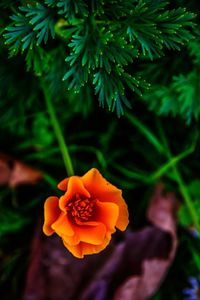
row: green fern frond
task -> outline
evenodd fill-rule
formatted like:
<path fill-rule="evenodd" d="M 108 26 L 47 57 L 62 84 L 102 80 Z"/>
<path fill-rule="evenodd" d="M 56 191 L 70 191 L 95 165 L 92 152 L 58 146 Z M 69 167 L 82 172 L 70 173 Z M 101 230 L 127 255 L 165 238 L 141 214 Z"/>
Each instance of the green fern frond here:
<path fill-rule="evenodd" d="M 34 6 L 29 4 L 25 7 L 20 7 L 20 10 L 24 12 L 26 17 L 29 18 L 29 23 L 33 26 L 33 30 L 38 34 L 36 34 L 37 40 L 37 45 L 38 45 L 42 42 L 46 43 L 48 41 L 49 33 L 53 39 L 55 37 L 54 24 L 54 20 L 53 16 L 52 11 L 47 8 L 39 3 L 38 3 Z"/>
<path fill-rule="evenodd" d="M 32 49 L 34 42 L 36 33 L 32 30 L 32 27 L 26 17 L 20 13 L 16 13 L 18 14 L 12 16 L 11 18 L 14 22 L 14 26 L 8 26 L 6 29 L 7 33 L 3 34 L 6 40 L 5 44 L 9 45 L 10 55 L 11 56 L 17 54 L 20 50 L 23 51 L 29 47 Z"/>
<path fill-rule="evenodd" d="M 200 30 L 198 27 L 197 33 L 197 37 L 188 43 L 188 47 L 189 53 L 191 57 L 194 64 L 195 65 L 200 65 Z"/>
<path fill-rule="evenodd" d="M 45 0 L 45 3 L 46 5 L 55 7 L 57 2 L 58 1 L 52 0 Z"/>
<path fill-rule="evenodd" d="M 90 2 L 82 0 L 45 0 L 44 3 L 35 1 L 20 7 L 18 12 L 12 17 L 13 23 L 7 27 L 4 36 L 9 47 L 11 56 L 21 51 L 27 51 L 26 59 L 27 69 L 33 68 L 34 72 L 39 75 L 50 72 L 49 62 L 42 50 L 41 43 L 47 43 L 49 37 L 55 38 L 55 33 L 61 40 L 61 48 L 67 53 L 66 62 L 66 68 L 62 76 L 68 89 L 78 94 L 83 87 L 90 86 L 98 96 L 100 105 L 107 105 L 110 110 L 117 110 L 118 116 L 122 113 L 124 105 L 130 105 L 126 95 L 131 91 L 141 95 L 143 90 L 149 87 L 144 79 L 138 77 L 137 67 L 141 60 L 158 58 L 164 55 L 165 49 L 180 50 L 181 45 L 188 44 L 194 36 L 194 21 L 195 15 L 180 7 L 171 9 L 168 8 L 168 2 L 164 0 L 159 1 L 153 0 L 109 0 L 105 2 L 94 0 Z M 42 67 L 42 59 L 45 59 L 45 68 Z"/>
<path fill-rule="evenodd" d="M 69 46 L 71 49 L 71 54 L 66 59 L 68 70 L 62 80 L 68 80 L 68 89 L 73 89 L 77 92 L 79 92 L 81 87 L 89 80 L 95 85 L 95 91 L 99 96 L 99 102 L 102 107 L 106 102 L 110 110 L 117 108 L 118 114 L 119 116 L 123 111 L 121 103 L 129 104 L 129 100 L 125 100 L 124 91 L 124 87 L 121 74 L 124 71 L 122 67 L 127 65 L 132 62 L 134 57 L 137 57 L 137 50 L 127 43 L 127 42 L 123 37 L 115 36 L 112 32 L 101 26 L 97 26 L 91 30 L 88 26 L 79 29 L 77 34 L 73 35 L 72 40 Z"/>
<path fill-rule="evenodd" d="M 73 1 L 75 0 L 58 0 L 57 2 L 57 6 L 59 9 L 59 14 L 61 14 L 63 15 L 69 20 L 78 16 L 86 17 L 88 14 L 87 4 L 82 0 Z"/>
<path fill-rule="evenodd" d="M 16 54 L 20 51 L 24 52 L 23 51 L 29 48 L 32 49 L 34 44 L 39 45 L 43 42 L 46 43 L 48 39 L 50 34 L 53 39 L 55 35 L 54 26 L 54 21 L 53 16 L 49 9 L 37 2 L 36 5 L 31 5 L 29 4 L 25 7 L 19 7 L 20 11 L 11 17 L 13 24 L 6 28 L 7 33 L 4 34 L 6 41 L 5 43 L 9 45 L 10 52 L 11 56 Z"/>
<path fill-rule="evenodd" d="M 28 49 L 26 56 L 26 61 L 27 69 L 28 71 L 32 69 L 34 73 L 38 76 L 40 76 L 44 73 L 46 73 L 48 72 L 50 67 L 51 55 L 38 46 L 39 47 L 34 46 L 33 49 Z"/>
<path fill-rule="evenodd" d="M 198 120 L 200 113 L 200 86 L 199 81 L 196 79 L 199 78 L 199 74 L 197 70 L 194 70 L 186 75 L 181 74 L 177 76 L 174 76 L 172 83 L 168 87 L 155 85 L 153 89 L 148 93 L 144 94 L 144 99 L 148 104 L 150 108 L 160 115 L 166 115 L 171 114 L 174 116 L 181 115 L 185 119 L 187 124 L 191 123 L 192 119 Z"/>
<path fill-rule="evenodd" d="M 168 2 L 164 1 L 157 2 L 149 0 L 139 0 L 134 8 L 123 22 L 124 29 L 127 33 L 129 37 L 130 43 L 136 43 L 144 56 L 148 57 L 151 59 L 162 56 L 164 53 L 163 51 L 165 47 L 169 49 L 180 50 L 180 46 L 192 39 L 193 36 L 192 31 L 194 25 L 193 21 L 195 17 L 194 13 L 187 12 L 184 8 L 180 8 L 171 10 L 164 10 L 168 4 Z"/>

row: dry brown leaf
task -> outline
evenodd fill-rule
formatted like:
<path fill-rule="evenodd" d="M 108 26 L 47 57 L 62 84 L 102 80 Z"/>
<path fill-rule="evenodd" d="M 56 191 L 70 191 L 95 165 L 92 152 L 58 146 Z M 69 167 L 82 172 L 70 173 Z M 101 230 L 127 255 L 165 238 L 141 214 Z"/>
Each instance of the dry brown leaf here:
<path fill-rule="evenodd" d="M 135 299 L 138 300 L 144 300 L 148 299 L 157 290 L 165 276 L 168 269 L 171 264 L 173 259 L 175 255 L 177 245 L 176 230 L 176 222 L 175 213 L 178 207 L 174 194 L 170 193 L 164 194 L 162 185 L 158 185 L 152 198 L 149 208 L 147 212 L 147 217 L 149 221 L 160 229 L 163 230 L 163 234 L 168 234 L 168 238 L 171 244 L 172 245 L 166 244 L 158 254 L 159 245 L 160 243 L 163 247 L 163 243 L 167 241 L 167 235 L 162 237 L 160 241 L 156 241 L 155 237 L 153 235 L 150 244 L 150 248 L 154 244 L 154 255 L 151 257 L 146 257 L 142 262 L 142 274 L 139 276 L 133 276 L 129 278 L 119 287 L 115 293 L 114 300 L 124 299 L 129 300 Z M 146 251 L 149 251 L 148 243 L 147 245 Z M 163 254 L 163 257 L 160 255 Z"/>
<path fill-rule="evenodd" d="M 33 184 L 35 183 L 42 178 L 42 173 L 39 171 L 7 155 L 1 154 L 0 155 L 0 185 L 7 185 L 12 188 L 23 184 Z"/>
<path fill-rule="evenodd" d="M 62 244 L 61 240 L 56 235 L 49 239 L 47 239 L 41 232 L 42 223 L 40 224 L 36 231 L 32 246 L 32 254 L 30 260 L 30 266 L 27 275 L 27 279 L 24 296 L 23 300 L 69 300 L 69 299 L 73 300 L 78 299 L 81 292 L 92 278 L 97 269 L 102 265 L 112 251 L 112 246 L 109 247 L 106 252 L 103 252 L 98 255 L 88 256 L 81 260 L 76 258 L 71 255 Z"/>

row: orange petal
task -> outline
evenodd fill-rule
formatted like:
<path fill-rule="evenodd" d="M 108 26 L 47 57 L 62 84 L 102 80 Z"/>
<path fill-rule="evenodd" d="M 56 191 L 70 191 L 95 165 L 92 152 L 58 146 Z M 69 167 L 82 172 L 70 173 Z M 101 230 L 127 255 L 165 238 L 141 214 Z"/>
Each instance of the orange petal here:
<path fill-rule="evenodd" d="M 97 221 L 101 222 L 106 225 L 106 226 L 109 230 L 113 232 L 115 231 L 115 227 L 118 219 L 119 213 L 119 207 L 115 203 L 109 202 L 101 202 L 97 200 L 96 205 L 96 210 L 95 217 L 97 220 Z"/>
<path fill-rule="evenodd" d="M 100 245 L 96 245 L 95 248 L 95 252 L 93 253 L 98 253 L 106 248 L 110 242 L 111 238 L 111 234 L 112 233 L 108 232 L 107 231 L 106 236 L 103 243 Z M 84 254 L 90 254 L 86 252 L 86 247 L 84 250 Z"/>
<path fill-rule="evenodd" d="M 62 180 L 57 186 L 60 190 L 64 191 L 68 190 L 67 189 L 69 178 L 66 178 Z"/>
<path fill-rule="evenodd" d="M 64 245 L 74 256 L 78 258 L 83 258 L 85 254 L 86 255 L 98 253 L 105 249 L 108 245 L 110 241 L 111 237 L 109 234 L 104 240 L 101 245 L 93 245 L 88 243 L 82 242 L 81 242 L 77 245 L 76 246 L 72 246 L 68 244 L 63 240 Z"/>
<path fill-rule="evenodd" d="M 118 191 L 120 190 L 106 180 L 96 168 L 92 168 L 85 174 L 81 177 L 82 181 L 83 181 L 84 185 L 87 189 L 95 192 L 96 190 L 99 191 L 103 190 L 112 191 Z"/>
<path fill-rule="evenodd" d="M 91 224 L 89 225 L 91 226 L 85 225 L 86 221 L 85 223 L 81 223 L 81 226 L 78 226 L 73 224 L 72 227 L 74 234 L 73 236 L 62 235 L 62 239 L 66 241 L 64 242 L 72 246 L 79 244 L 80 242 L 84 242 L 89 243 L 96 245 L 100 245 L 103 241 L 105 239 L 106 233 L 106 228 L 104 224 L 97 222 L 86 222 Z"/>
<path fill-rule="evenodd" d="M 74 235 L 74 231 L 71 225 L 71 224 L 68 219 L 67 215 L 62 212 L 57 220 L 57 221 L 52 224 L 52 227 L 57 234 L 62 237 L 64 235 L 68 236 L 72 236 Z"/>
<path fill-rule="evenodd" d="M 60 209 L 64 211 L 65 213 L 65 207 L 67 203 L 70 199 L 72 199 L 75 194 L 79 194 L 88 198 L 90 198 L 90 194 L 84 186 L 82 181 L 81 181 L 80 177 L 76 176 L 71 176 L 69 179 L 68 184 L 68 188 L 66 192 L 63 196 L 60 197 L 59 204 Z"/>
<path fill-rule="evenodd" d="M 68 242 L 67 244 L 63 238 L 63 243 L 66 248 L 72 253 L 72 255 L 78 258 L 83 258 L 82 250 L 80 246 L 80 242 L 78 245 L 72 246 L 74 245 L 69 245 Z"/>
<path fill-rule="evenodd" d="M 106 228 L 104 224 L 100 223 L 99 222 L 97 226 L 89 226 L 85 225 L 81 226 L 73 226 L 74 229 L 80 240 L 80 241 L 95 245 L 99 245 L 102 244 L 106 234 Z"/>
<path fill-rule="evenodd" d="M 46 199 L 44 206 L 44 220 L 43 231 L 46 235 L 50 236 L 49 235 L 53 234 L 54 231 L 51 226 L 58 218 L 61 212 L 58 205 L 58 201 L 59 201 L 58 197 L 52 196 Z"/>
<path fill-rule="evenodd" d="M 84 175 L 82 177 L 83 184 L 90 193 L 92 197 L 97 199 L 101 202 L 111 202 L 116 204 L 119 208 L 119 216 L 116 225 L 117 228 L 123 231 L 125 230 L 129 222 L 128 217 L 128 211 L 127 206 L 122 196 L 122 191 L 110 183 L 104 178 L 103 177 L 97 169 L 93 168 L 90 170 Z"/>
<path fill-rule="evenodd" d="M 79 244 L 80 243 L 80 239 L 78 235 L 76 233 L 72 236 L 63 235 L 61 236 L 62 238 L 65 242 L 67 244 L 71 246 L 74 246 Z"/>

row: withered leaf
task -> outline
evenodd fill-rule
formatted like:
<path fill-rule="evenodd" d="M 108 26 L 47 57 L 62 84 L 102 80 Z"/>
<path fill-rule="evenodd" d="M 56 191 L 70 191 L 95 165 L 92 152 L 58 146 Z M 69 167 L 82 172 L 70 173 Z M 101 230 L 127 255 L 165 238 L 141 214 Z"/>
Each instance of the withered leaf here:
<path fill-rule="evenodd" d="M 12 188 L 22 184 L 33 184 L 35 183 L 42 178 L 42 173 L 39 171 L 9 156 L 4 154 L 0 154 L 0 185 L 7 185 Z"/>
<path fill-rule="evenodd" d="M 81 260 L 74 257 L 70 254 L 62 244 L 60 238 L 56 235 L 49 239 L 41 233 L 42 224 L 40 223 L 37 229 L 32 245 L 32 254 L 30 260 L 30 265 L 28 271 L 24 297 L 25 300 L 47 300 L 45 299 L 60 300 L 79 299 L 81 292 L 92 278 L 96 271 L 104 262 L 109 256 L 112 251 L 112 245 L 105 251 L 99 254 L 100 255 L 88 256 Z"/>
<path fill-rule="evenodd" d="M 114 238 L 112 244 L 105 250 L 101 253 L 87 257 L 82 260 L 74 258 L 62 245 L 61 241 L 56 237 L 48 238 L 44 237 L 40 231 L 37 231 L 35 239 L 40 241 L 37 247 L 33 247 L 32 256 L 27 278 L 27 283 L 24 295 L 24 300 L 52 300 L 71 300 L 75 299 L 86 300 L 119 300 L 124 299 L 129 300 L 146 300 L 156 291 L 162 282 L 174 258 L 177 244 L 176 233 L 176 224 L 175 213 L 177 209 L 177 202 L 174 194 L 163 194 L 163 187 L 159 185 L 156 188 L 147 212 L 147 217 L 151 224 L 140 230 L 135 232 L 129 230 L 123 235 L 123 239 L 118 243 Z"/>

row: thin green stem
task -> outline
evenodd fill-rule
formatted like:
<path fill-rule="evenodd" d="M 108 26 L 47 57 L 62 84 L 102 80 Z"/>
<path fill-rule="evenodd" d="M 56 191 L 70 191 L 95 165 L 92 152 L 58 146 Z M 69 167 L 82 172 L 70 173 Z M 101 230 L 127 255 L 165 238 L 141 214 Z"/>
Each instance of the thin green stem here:
<path fill-rule="evenodd" d="M 162 140 L 160 143 L 160 140 L 149 130 L 150 129 L 146 126 L 139 120 L 135 117 L 129 113 L 126 113 L 126 116 L 130 123 L 136 127 L 155 148 L 158 152 L 163 154 L 169 159 L 169 163 L 168 164 L 163 166 L 160 170 L 152 175 L 153 177 L 150 176 L 150 180 L 154 179 L 160 175 L 161 175 L 166 172 L 167 169 L 171 168 L 175 178 L 174 178 L 177 183 L 179 187 L 180 192 L 186 205 L 195 226 L 199 233 L 200 233 L 200 231 L 199 218 L 193 205 L 193 203 L 189 193 L 187 189 L 183 179 L 180 173 L 177 165 L 178 161 L 194 151 L 195 145 L 193 144 L 190 149 L 179 156 L 175 158 L 172 155 L 161 124 L 158 125 L 159 129 Z"/>
<path fill-rule="evenodd" d="M 136 127 L 149 141 L 160 153 L 164 153 L 165 149 L 164 148 L 158 139 L 143 123 L 131 114 L 128 112 L 126 112 L 126 116 L 130 123 Z"/>
<path fill-rule="evenodd" d="M 119 164 L 115 163 L 114 164 L 113 162 L 112 167 L 119 171 L 125 176 L 126 176 L 131 179 L 139 180 L 140 181 L 145 182 L 149 179 L 147 179 L 147 175 L 148 174 L 144 173 L 135 172 L 126 168 Z"/>
<path fill-rule="evenodd" d="M 199 233 L 200 233 L 200 231 L 199 218 L 193 205 L 192 200 L 182 177 L 176 164 L 175 164 L 172 166 L 172 170 L 174 174 L 176 182 L 178 183 L 179 189 L 185 203 L 192 219 L 195 226 Z M 163 143 L 166 149 L 166 154 L 170 160 L 172 157 L 172 155 L 166 138 L 162 127 L 160 123 L 159 124 L 159 128 L 162 140 L 163 140 Z M 194 151 L 194 146 L 193 149 Z"/>
<path fill-rule="evenodd" d="M 47 87 L 43 80 L 41 80 L 41 85 L 46 103 L 47 109 L 51 120 L 52 126 L 54 130 L 59 146 L 63 159 L 64 163 L 68 176 L 70 176 L 74 175 L 74 172 L 71 159 L 70 156 L 67 145 L 66 144 L 63 136 L 62 131 L 57 118 L 54 107 L 52 101 L 52 100 Z"/>
<path fill-rule="evenodd" d="M 154 181 L 161 177 L 163 175 L 170 169 L 173 167 L 179 162 L 193 152 L 194 149 L 193 144 L 191 147 L 177 156 L 173 157 L 171 156 L 169 160 L 164 164 L 148 178 L 148 181 Z"/>
<path fill-rule="evenodd" d="M 131 179 L 135 179 L 144 182 L 148 184 L 151 184 L 156 181 L 162 176 L 170 169 L 176 164 L 189 155 L 193 150 L 193 145 L 192 147 L 182 153 L 177 156 L 173 157 L 170 159 L 157 170 L 149 176 L 147 176 L 147 173 L 141 172 L 136 172 L 123 167 L 119 164 L 114 163 L 112 166 L 119 171 L 124 175 L 130 178 Z"/>
<path fill-rule="evenodd" d="M 193 205 L 192 200 L 183 180 L 181 174 L 180 174 L 178 169 L 177 166 L 174 166 L 173 169 L 174 174 L 176 178 L 176 180 L 179 186 L 179 189 L 182 195 L 189 212 L 191 216 L 195 226 L 199 233 L 200 233 L 200 231 L 199 218 Z"/>
<path fill-rule="evenodd" d="M 43 172 L 43 177 L 46 182 L 56 191 L 57 191 L 57 181 L 53 178 L 47 173 Z"/>

